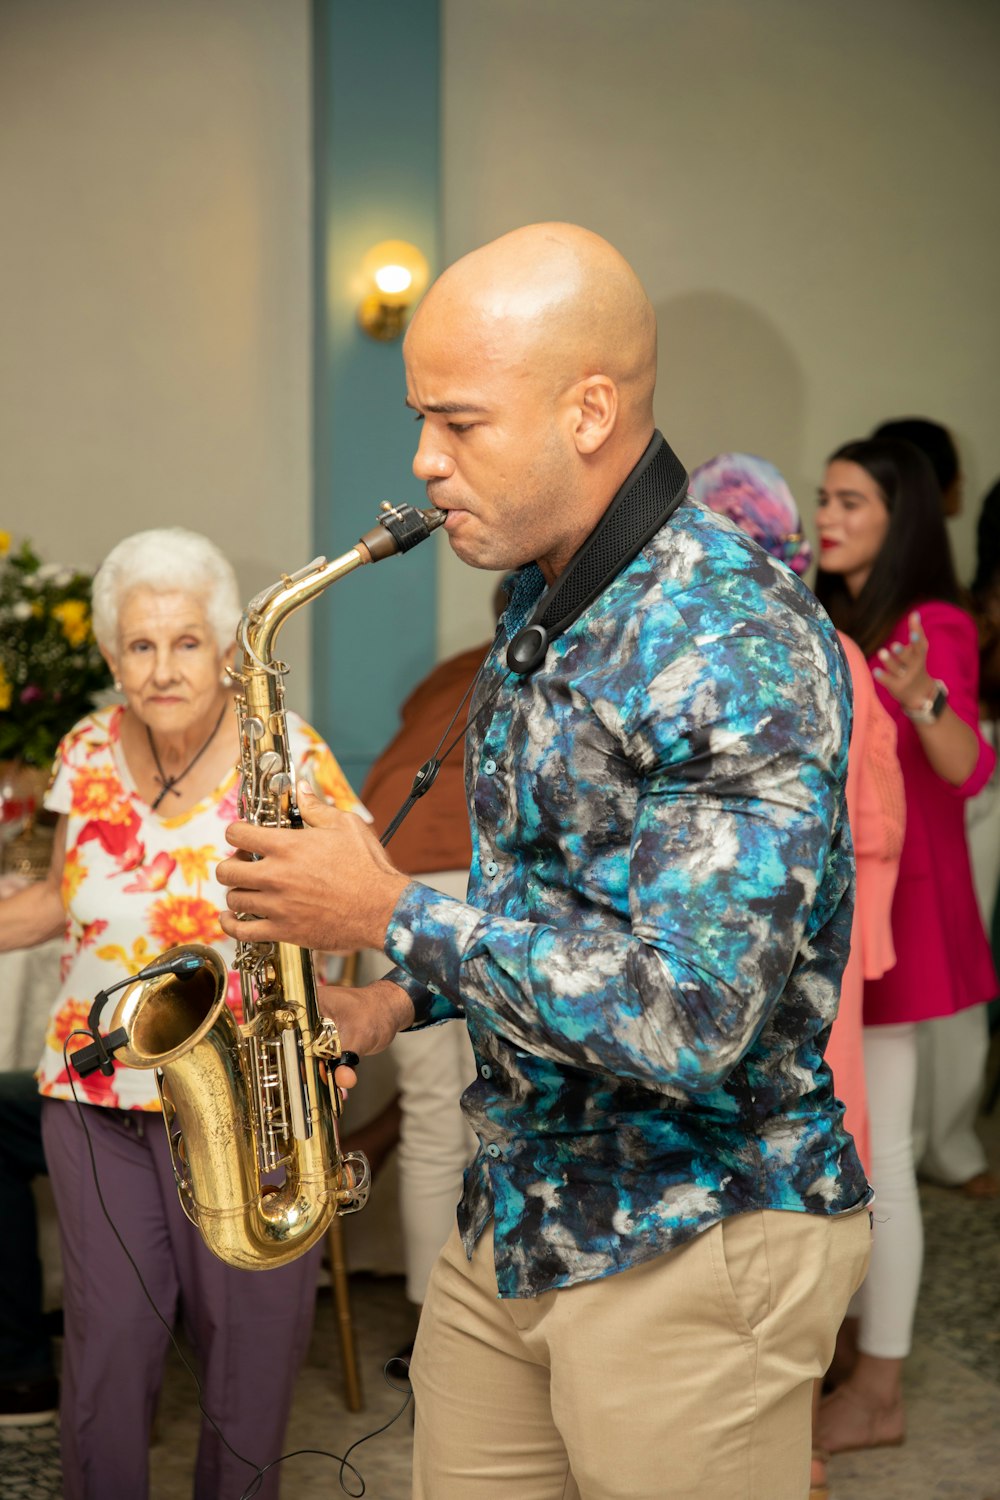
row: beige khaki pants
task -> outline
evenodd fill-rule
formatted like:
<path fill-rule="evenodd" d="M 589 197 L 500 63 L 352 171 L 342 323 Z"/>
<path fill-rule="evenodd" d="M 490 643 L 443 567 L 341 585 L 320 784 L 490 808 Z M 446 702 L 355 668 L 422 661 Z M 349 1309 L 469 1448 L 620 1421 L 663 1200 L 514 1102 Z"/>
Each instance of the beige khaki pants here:
<path fill-rule="evenodd" d="M 827 1369 L 841 1318 L 866 1269 L 872 1238 L 867 1210 L 831 1219 L 802 1213 L 762 1211 L 731 1218 L 648 1263 L 596 1281 L 527 1299 L 499 1300 L 493 1264 L 492 1226 L 482 1235 L 470 1264 L 455 1230 L 432 1271 L 411 1369 L 416 1404 L 413 1500 L 804 1500 L 809 1490 L 811 1383 Z"/>

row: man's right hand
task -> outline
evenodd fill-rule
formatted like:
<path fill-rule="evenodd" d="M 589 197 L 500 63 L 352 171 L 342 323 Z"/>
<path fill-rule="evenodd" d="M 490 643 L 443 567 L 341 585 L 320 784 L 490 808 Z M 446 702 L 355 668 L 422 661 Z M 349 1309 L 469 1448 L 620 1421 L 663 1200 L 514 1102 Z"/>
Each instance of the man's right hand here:
<path fill-rule="evenodd" d="M 320 1012 L 336 1023 L 343 1048 L 364 1057 L 385 1050 L 397 1034 L 412 1024 L 414 1017 L 413 1004 L 405 990 L 390 980 L 382 979 L 361 988 L 342 986 L 318 986 L 317 995 Z M 353 1068 L 341 1065 L 335 1071 L 335 1081 L 341 1088 L 351 1089 L 357 1081 L 357 1074 Z"/>

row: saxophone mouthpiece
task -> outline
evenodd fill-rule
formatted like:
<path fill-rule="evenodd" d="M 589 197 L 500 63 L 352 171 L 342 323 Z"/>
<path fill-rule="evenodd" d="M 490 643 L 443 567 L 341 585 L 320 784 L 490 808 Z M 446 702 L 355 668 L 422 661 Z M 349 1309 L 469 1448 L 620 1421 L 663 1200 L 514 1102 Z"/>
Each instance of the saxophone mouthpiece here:
<path fill-rule="evenodd" d="M 424 519 L 429 531 L 433 531 L 443 524 L 446 518 L 447 512 L 436 507 L 432 507 L 418 512 Z"/>
<path fill-rule="evenodd" d="M 378 525 L 362 537 L 360 545 L 368 554 L 373 563 L 399 552 L 407 552 L 429 537 L 444 521 L 446 513 L 434 507 L 421 511 L 407 504 L 396 504 L 382 501 Z"/>

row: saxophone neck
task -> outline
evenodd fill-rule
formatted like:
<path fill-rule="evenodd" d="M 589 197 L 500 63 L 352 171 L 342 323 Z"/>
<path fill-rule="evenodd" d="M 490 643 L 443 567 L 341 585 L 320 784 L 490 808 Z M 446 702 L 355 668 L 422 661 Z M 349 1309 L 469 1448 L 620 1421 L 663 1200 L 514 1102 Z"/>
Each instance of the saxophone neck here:
<path fill-rule="evenodd" d="M 274 642 L 281 627 L 291 614 L 310 601 L 334 582 L 371 560 L 362 552 L 360 544 L 331 562 L 321 556 L 295 573 L 283 576 L 275 583 L 252 599 L 242 617 L 237 634 L 237 640 L 249 663 L 258 667 L 269 668 L 274 656 Z"/>
<path fill-rule="evenodd" d="M 445 513 L 435 508 L 420 510 L 408 505 L 394 505 L 384 501 L 378 524 L 363 536 L 355 547 L 332 561 L 321 556 L 296 573 L 282 576 L 277 582 L 252 599 L 240 622 L 237 641 L 255 666 L 268 668 L 273 658 L 275 638 L 285 620 L 300 607 L 309 602 L 333 583 L 361 566 L 380 561 L 399 552 L 406 552 L 428 538 L 444 521 Z"/>

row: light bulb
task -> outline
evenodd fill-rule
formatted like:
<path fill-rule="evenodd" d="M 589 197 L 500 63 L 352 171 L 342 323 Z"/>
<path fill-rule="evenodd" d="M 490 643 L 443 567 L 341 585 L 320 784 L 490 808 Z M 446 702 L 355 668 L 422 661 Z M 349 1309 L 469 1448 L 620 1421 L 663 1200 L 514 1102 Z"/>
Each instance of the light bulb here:
<path fill-rule="evenodd" d="M 409 313 L 426 288 L 429 278 L 429 267 L 426 259 L 417 246 L 405 241 L 391 240 L 377 243 L 365 255 L 360 269 L 366 290 L 359 308 L 359 321 L 368 334 L 381 342 L 401 336 Z"/>
<path fill-rule="evenodd" d="M 412 274 L 406 267 L 396 264 L 391 264 L 380 267 L 375 274 L 375 282 L 380 291 L 385 293 L 396 294 L 404 292 L 410 288 L 413 280 Z"/>

